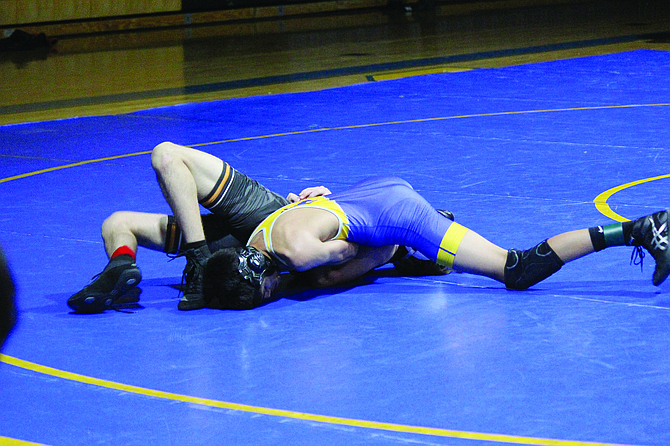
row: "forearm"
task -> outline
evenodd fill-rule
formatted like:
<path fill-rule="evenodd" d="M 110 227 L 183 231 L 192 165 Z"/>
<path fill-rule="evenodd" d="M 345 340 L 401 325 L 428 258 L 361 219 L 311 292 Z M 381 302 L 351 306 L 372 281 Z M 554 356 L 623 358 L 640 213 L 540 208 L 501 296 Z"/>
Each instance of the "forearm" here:
<path fill-rule="evenodd" d="M 358 251 L 358 244 L 342 240 L 333 240 L 325 242 L 319 242 L 305 249 L 299 250 L 295 250 L 290 257 L 296 271 L 306 271 L 317 267 L 331 265 L 339 265 L 355 258 Z"/>
<path fill-rule="evenodd" d="M 352 281 L 359 278 L 375 268 L 385 264 L 391 259 L 397 248 L 394 244 L 389 246 L 373 247 L 360 246 L 356 256 L 352 259 L 340 265 L 317 267 L 305 273 L 312 286 L 321 287 L 329 287 Z"/>

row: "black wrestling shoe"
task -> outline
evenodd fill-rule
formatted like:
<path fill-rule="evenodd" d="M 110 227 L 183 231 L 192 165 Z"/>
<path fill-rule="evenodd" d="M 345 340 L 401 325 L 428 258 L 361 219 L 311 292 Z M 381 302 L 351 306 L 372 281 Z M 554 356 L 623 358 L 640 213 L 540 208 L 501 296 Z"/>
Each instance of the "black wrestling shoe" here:
<path fill-rule="evenodd" d="M 112 260 L 102 272 L 94 277 L 93 281 L 83 289 L 69 298 L 67 302 L 68 306 L 78 313 L 84 313 L 88 314 L 101 312 L 107 309 L 113 308 L 116 302 L 138 285 L 141 279 L 141 273 L 135 263 L 120 263 Z"/>
<path fill-rule="evenodd" d="M 134 287 L 121 296 L 115 300 L 113 306 L 112 304 L 113 309 L 127 305 L 132 305 L 138 303 L 140 299 L 140 295 L 142 291 L 139 287 Z"/>
<path fill-rule="evenodd" d="M 439 209 L 436 211 L 453 222 L 455 219 L 454 215 L 451 211 Z"/>
<path fill-rule="evenodd" d="M 186 287 L 178 305 L 178 309 L 184 311 L 200 309 L 207 307 L 203 295 L 203 277 L 204 267 L 211 254 L 207 245 L 201 247 L 187 250 L 182 254 L 186 256 L 187 263 L 182 276 L 182 282 L 186 282 Z"/>
<path fill-rule="evenodd" d="M 670 272 L 670 250 L 668 244 L 668 211 L 666 210 L 639 219 L 635 221 L 631 232 L 632 242 L 631 244 L 637 248 L 633 255 L 639 255 L 641 264 L 644 257 L 644 253 L 641 248 L 646 249 L 656 261 L 656 267 L 653 276 L 653 284 L 657 286 L 661 284 L 666 279 Z"/>
<path fill-rule="evenodd" d="M 399 275 L 408 277 L 417 276 L 446 275 L 452 270 L 446 266 L 442 266 L 430 260 L 416 258 L 410 254 L 405 246 L 399 246 L 393 262 L 395 269 Z"/>

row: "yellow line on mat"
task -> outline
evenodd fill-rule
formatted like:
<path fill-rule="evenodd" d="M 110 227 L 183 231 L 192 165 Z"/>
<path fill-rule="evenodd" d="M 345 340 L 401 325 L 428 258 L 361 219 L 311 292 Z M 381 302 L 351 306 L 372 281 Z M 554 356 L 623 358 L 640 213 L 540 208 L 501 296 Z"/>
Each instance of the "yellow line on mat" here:
<path fill-rule="evenodd" d="M 599 211 L 606 216 L 620 222 L 628 221 L 629 219 L 622 216 L 613 211 L 607 202 L 611 196 L 620 191 L 640 184 L 666 178 L 670 178 L 670 174 L 668 174 L 630 182 L 610 189 L 603 192 L 594 199 L 594 203 L 598 211 Z"/>
<path fill-rule="evenodd" d="M 62 165 L 40 170 L 26 173 L 5 178 L 0 178 L 0 183 L 2 183 L 10 181 L 50 172 L 72 167 L 75 167 L 88 164 L 112 160 L 129 157 L 151 153 L 151 151 L 143 151 L 145 152 L 140 152 L 115 156 L 97 159 L 89 160 L 82 161 L 65 165 Z"/>
<path fill-rule="evenodd" d="M 0 436 L 0 445 L 3 446 L 44 446 L 43 444 L 39 443 L 30 442 L 6 437 Z"/>
<path fill-rule="evenodd" d="M 485 117 L 529 114 L 559 112 L 616 109 L 629 108 L 670 106 L 670 103 L 661 103 L 657 104 L 637 104 L 602 106 L 583 107 L 556 109 L 545 109 L 488 113 L 441 117 L 425 118 L 387 122 L 363 124 L 326 128 L 313 129 L 265 135 L 246 137 L 187 145 L 189 147 L 201 147 L 220 144 L 296 135 L 320 132 L 355 129 L 392 125 L 427 122 L 472 118 Z M 83 161 L 54 167 L 0 179 L 1 183 L 68 168 L 99 162 L 147 154 L 151 153 L 151 150 L 97 159 Z"/>
<path fill-rule="evenodd" d="M 670 106 L 670 103 L 660 103 L 658 104 L 636 104 L 582 107 L 555 109 L 544 109 L 500 112 L 484 113 L 442 117 L 422 118 L 416 119 L 385 122 L 363 124 L 325 128 L 312 129 L 258 136 L 246 137 L 227 140 L 216 141 L 190 145 L 189 147 L 197 147 L 227 143 L 261 139 L 268 138 L 331 131 L 392 125 L 450 120 L 471 118 L 501 116 L 546 113 L 576 111 L 601 110 L 630 108 Z"/>
<path fill-rule="evenodd" d="M 52 368 L 2 354 L 0 354 L 0 361 L 14 366 L 55 377 L 98 386 L 130 393 L 199 405 L 273 416 L 339 425 L 408 433 L 430 435 L 435 436 L 527 445 L 564 446 L 624 446 L 612 444 L 549 439 L 460 431 L 362 420 L 328 416 L 226 402 L 172 393 L 109 381 Z"/>

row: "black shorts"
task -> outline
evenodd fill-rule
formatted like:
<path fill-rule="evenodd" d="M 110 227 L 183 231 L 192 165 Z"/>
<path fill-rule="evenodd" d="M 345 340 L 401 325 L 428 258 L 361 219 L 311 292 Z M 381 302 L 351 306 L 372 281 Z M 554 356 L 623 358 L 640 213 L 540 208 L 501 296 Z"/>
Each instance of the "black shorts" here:
<path fill-rule="evenodd" d="M 273 212 L 289 203 L 286 199 L 268 189 L 224 162 L 223 170 L 219 179 L 210 193 L 200 201 L 201 205 L 213 213 L 201 215 L 206 239 L 212 250 L 228 247 L 245 245 L 254 229 L 268 216 Z M 168 253 L 178 253 L 181 243 L 181 232 L 174 217 L 169 216 L 164 251 Z"/>

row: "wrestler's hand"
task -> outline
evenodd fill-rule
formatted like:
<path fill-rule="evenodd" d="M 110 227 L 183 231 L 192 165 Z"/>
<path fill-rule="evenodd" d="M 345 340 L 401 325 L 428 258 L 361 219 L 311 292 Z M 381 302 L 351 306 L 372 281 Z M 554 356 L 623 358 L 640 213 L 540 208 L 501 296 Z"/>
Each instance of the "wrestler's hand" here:
<path fill-rule="evenodd" d="M 316 187 L 311 187 L 305 189 L 297 195 L 293 193 L 288 193 L 287 200 L 292 203 L 305 199 L 314 197 L 319 196 L 328 195 L 332 192 L 327 188 L 323 186 L 318 186 Z"/>

